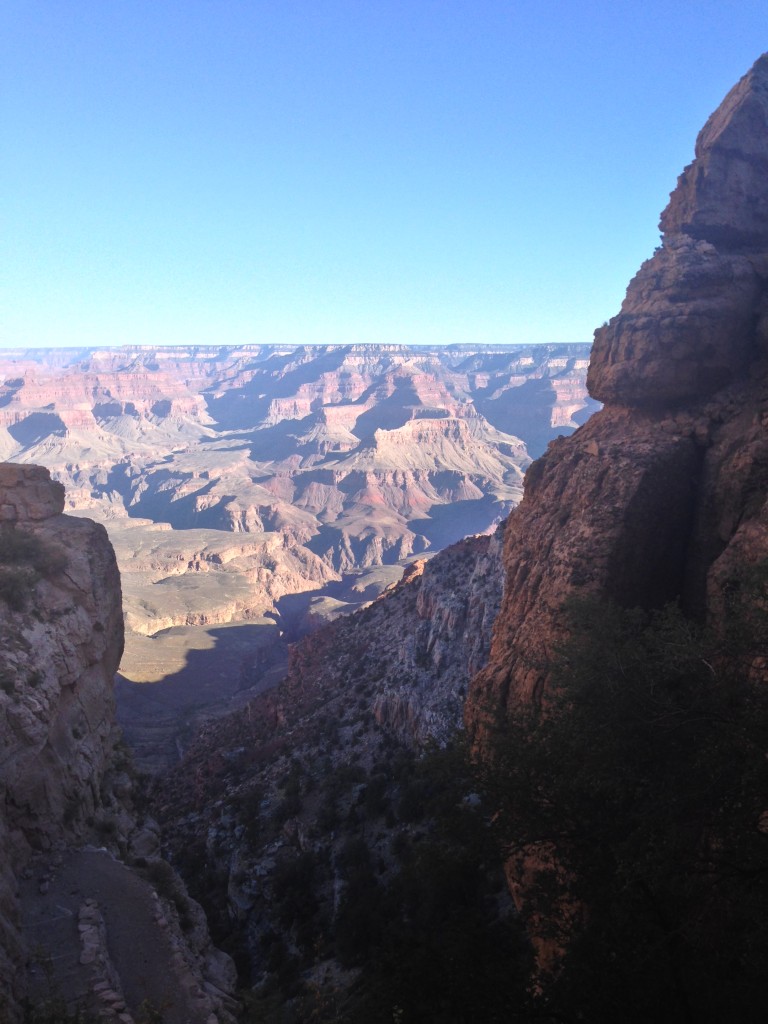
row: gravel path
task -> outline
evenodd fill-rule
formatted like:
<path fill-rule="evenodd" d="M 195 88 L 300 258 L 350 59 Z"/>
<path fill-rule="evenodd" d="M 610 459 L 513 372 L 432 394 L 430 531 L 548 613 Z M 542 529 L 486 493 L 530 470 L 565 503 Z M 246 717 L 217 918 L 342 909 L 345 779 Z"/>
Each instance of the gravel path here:
<path fill-rule="evenodd" d="M 22 888 L 22 907 L 33 999 L 40 1004 L 53 995 L 103 1013 L 112 1005 L 111 1019 L 122 1024 L 139 1023 L 146 1018 L 148 1007 L 160 1012 L 163 1024 L 215 1024 L 216 1019 L 202 1008 L 193 983 L 172 943 L 157 900 L 150 885 L 104 851 L 87 848 L 53 856 L 32 864 L 32 877 L 24 881 Z M 86 951 L 88 936 L 98 934 L 93 921 L 98 921 L 108 957 L 106 964 Z"/>

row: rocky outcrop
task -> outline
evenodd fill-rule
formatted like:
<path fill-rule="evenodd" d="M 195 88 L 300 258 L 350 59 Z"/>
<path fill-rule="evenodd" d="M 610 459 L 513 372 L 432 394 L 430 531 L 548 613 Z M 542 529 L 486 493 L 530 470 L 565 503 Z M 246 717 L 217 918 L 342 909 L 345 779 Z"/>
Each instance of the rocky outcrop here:
<path fill-rule="evenodd" d="M 606 406 L 571 437 L 555 442 L 527 473 L 524 500 L 511 515 L 505 541 L 506 595 L 496 627 L 489 666 L 474 680 L 466 715 L 474 734 L 480 739 L 489 709 L 514 707 L 517 702 L 540 698 L 547 685 L 555 647 L 564 637 L 562 605 L 572 594 L 599 594 L 628 606 L 654 606 L 678 598 L 694 615 L 716 617 L 725 580 L 768 555 L 767 465 L 768 386 L 765 312 L 768 307 L 768 179 L 763 172 L 768 156 L 768 54 L 733 89 L 699 135 L 695 161 L 685 170 L 662 218 L 663 244 L 630 284 L 620 313 L 596 333 L 588 377 L 589 392 Z"/>
<path fill-rule="evenodd" d="M 579 433 L 578 442 L 555 442 L 547 456 L 535 464 L 526 485 L 525 511 L 511 516 L 504 541 L 505 599 L 495 627 L 490 663 L 473 682 L 467 713 L 474 729 L 482 716 L 513 705 L 520 700 L 541 699 L 557 646 L 564 637 L 564 603 L 576 593 L 601 593 L 627 605 L 657 606 L 680 595 L 686 573 L 686 553 L 694 517 L 695 481 L 700 469 L 701 454 L 693 432 L 686 434 L 669 423 L 660 424 L 644 414 L 630 418 L 620 409 L 597 415 Z"/>
<path fill-rule="evenodd" d="M 116 740 L 112 680 L 122 653 L 122 615 L 118 569 L 104 528 L 86 520 L 63 516 L 63 488 L 42 467 L 0 466 L 0 502 L 6 526 L 0 540 L 0 557 L 4 600 L 0 613 L 3 634 L 2 681 L 3 774 L 5 819 L 12 832 L 23 834 L 25 841 L 43 849 L 61 837 L 75 837 L 99 802 L 98 787 Z M 30 545 L 31 555 L 16 552 L 15 545 Z"/>
<path fill-rule="evenodd" d="M 119 578 L 113 552 L 102 527 L 88 521 L 63 516 L 64 490 L 41 467 L 2 465 L 0 469 L 0 597 L 0 630 L 3 638 L 0 656 L 0 746 L 3 752 L 1 778 L 3 803 L 1 817 L 5 894 L 2 909 L 5 956 L 18 954 L 18 935 L 14 936 L 16 876 L 34 850 L 47 850 L 57 843 L 77 841 L 87 833 L 103 801 L 100 789 L 116 740 L 112 680 L 122 652 L 122 616 Z M 1 976 L 10 980 L 14 971 L 2 970 Z"/>
<path fill-rule="evenodd" d="M 768 355 L 765 286 L 768 271 L 768 195 L 765 184 L 768 161 L 768 55 L 764 55 L 731 91 L 697 138 L 695 161 L 684 170 L 661 218 L 662 246 L 631 282 L 620 314 L 596 332 L 588 378 L 590 394 L 609 404 L 668 406 L 695 402 L 743 376 L 753 362 Z"/>
<path fill-rule="evenodd" d="M 692 404 L 745 376 L 752 364 L 768 355 L 768 325 L 764 284 L 768 275 L 768 191 L 765 184 L 768 167 L 768 55 L 764 55 L 732 90 L 705 125 L 696 142 L 696 158 L 683 172 L 660 221 L 664 242 L 631 283 L 620 314 L 596 333 L 588 377 L 589 393 L 608 404 L 651 405 L 659 408 Z"/>
<path fill-rule="evenodd" d="M 662 214 L 660 228 L 668 236 L 685 234 L 693 238 L 708 240 L 723 250 L 766 252 L 768 245 L 768 201 L 765 184 L 768 167 L 768 55 L 762 55 L 748 73 L 736 84 L 704 126 L 696 142 L 695 159 L 683 172 L 668 206 Z"/>
<path fill-rule="evenodd" d="M 99 1008 L 107 1019 L 118 1019 L 117 1007 L 124 1007 L 116 977 L 93 978 L 93 992 L 85 985 L 96 953 L 78 947 L 78 900 L 93 900 L 95 856 L 104 866 L 104 913 L 113 930 L 122 928 L 131 899 L 124 890 L 127 884 L 150 900 L 151 887 L 113 856 L 155 858 L 159 847 L 156 824 L 139 822 L 132 803 L 133 785 L 116 724 L 113 682 L 124 646 L 120 580 L 115 557 L 104 528 L 86 519 L 63 515 L 64 490 L 43 467 L 0 464 L 0 862 L 0 1019 L 16 1024 L 23 996 L 36 1004 L 61 997 L 69 1007 Z M 168 975 L 191 993 L 185 1013 L 180 1009 L 167 1020 L 205 1022 L 232 1020 L 225 1009 L 229 995 L 204 992 L 206 961 L 215 957 L 199 907 L 185 937 L 177 919 L 165 924 L 168 935 L 160 945 L 150 918 L 146 933 L 127 937 L 127 945 L 148 941 L 168 951 Z M 123 978 L 131 986 L 141 968 L 129 963 Z M 136 1012 L 143 998 L 137 989 L 128 1000 Z M 100 991 L 115 995 L 109 1006 L 98 1000 Z M 112 849 L 97 852 L 91 844 Z M 191 923 L 196 910 L 188 904 Z"/>
<path fill-rule="evenodd" d="M 671 236 L 653 258 L 645 263 L 631 283 L 620 314 L 596 333 L 588 380 L 592 395 L 609 405 L 651 406 L 660 409 L 694 403 L 742 376 L 761 347 L 764 325 L 755 330 L 761 315 L 761 298 L 768 262 L 760 257 L 718 251 L 712 243 L 682 235 Z"/>
<path fill-rule="evenodd" d="M 768 563 L 768 218 L 768 58 L 766 54 L 725 99 L 698 138 L 695 161 L 685 170 L 662 218 L 662 246 L 631 281 L 620 313 L 596 332 L 588 376 L 589 392 L 606 405 L 573 435 L 556 441 L 527 472 L 523 502 L 511 513 L 504 543 L 505 595 L 495 627 L 489 665 L 473 679 L 465 718 L 478 751 L 493 757 L 492 731 L 500 718 L 520 723 L 532 706 L 547 715 L 557 649 L 567 637 L 565 602 L 582 595 L 610 599 L 626 608 L 654 608 L 676 600 L 688 616 L 723 630 L 729 601 L 757 565 Z M 507 865 L 510 888 L 525 914 L 538 957 L 539 981 L 557 974 L 562 960 L 562 941 L 548 925 L 557 917 L 561 935 L 572 933 L 579 909 L 574 904 L 566 850 L 550 843 L 521 847 Z M 765 657 L 756 646 L 744 656 L 754 679 L 766 682 Z M 534 880 L 548 868 L 555 887 L 545 896 Z"/>

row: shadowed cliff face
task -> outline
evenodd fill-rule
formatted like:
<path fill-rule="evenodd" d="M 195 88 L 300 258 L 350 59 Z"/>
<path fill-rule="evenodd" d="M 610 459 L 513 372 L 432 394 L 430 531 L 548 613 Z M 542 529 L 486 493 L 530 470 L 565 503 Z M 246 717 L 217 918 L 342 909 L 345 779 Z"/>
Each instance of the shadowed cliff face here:
<path fill-rule="evenodd" d="M 588 376 L 589 392 L 606 406 L 572 437 L 555 441 L 527 473 L 523 503 L 511 514 L 505 540 L 506 589 L 488 667 L 474 679 L 466 714 L 471 731 L 481 740 L 488 717 L 542 695 L 550 677 L 554 646 L 564 638 L 562 605 L 570 596 L 590 594 L 611 598 L 623 605 L 653 607 L 678 597 L 687 611 L 716 622 L 725 581 L 768 554 L 768 381 L 766 366 L 768 319 L 768 56 L 763 56 L 725 99 L 698 137 L 695 160 L 683 173 L 662 217 L 663 243 L 630 284 L 620 313 L 596 333 Z"/>
<path fill-rule="evenodd" d="M 120 583 L 115 558 L 104 528 L 88 520 L 63 516 L 64 490 L 42 467 L 0 465 L 0 562 L 2 650 L 0 654 L 0 732 L 4 754 L 2 779 L 5 787 L 5 819 L 11 829 L 18 829 L 32 845 L 41 849 L 56 840 L 82 836 L 83 822 L 99 804 L 98 786 L 116 739 L 112 680 L 122 652 L 123 634 Z"/>
<path fill-rule="evenodd" d="M 118 747 L 113 682 L 124 646 L 120 581 L 115 555 L 104 527 L 85 519 L 63 515 L 64 489 L 43 467 L 2 463 L 0 473 L 0 1021 L 12 1024 L 28 1019 L 21 1009 L 25 999 L 44 1020 L 64 1019 L 59 1010 L 47 1012 L 52 1000 L 63 1001 L 72 1020 L 78 1008 L 90 1019 L 135 1021 L 144 1000 L 163 1006 L 167 1024 L 202 1024 L 207 1020 L 233 1021 L 227 1010 L 233 969 L 227 957 L 212 949 L 201 910 L 189 901 L 168 868 L 164 898 L 185 911 L 184 935 L 175 910 L 161 901 L 147 880 L 113 857 L 157 869 L 157 825 L 137 819 L 129 768 Z"/>
<path fill-rule="evenodd" d="M 505 591 L 487 666 L 472 682 L 464 716 L 478 752 L 503 772 L 505 736 L 535 735 L 538 724 L 558 720 L 581 738 L 577 701 L 566 708 L 562 698 L 568 682 L 555 668 L 572 623 L 566 602 L 585 596 L 631 608 L 653 609 L 678 600 L 684 614 L 712 628 L 710 635 L 727 639 L 729 599 L 749 586 L 751 568 L 768 557 L 768 160 L 768 54 L 731 91 L 698 137 L 695 161 L 683 172 L 662 220 L 663 244 L 630 283 L 621 311 L 596 333 L 588 375 L 588 390 L 605 405 L 582 429 L 550 444 L 547 454 L 528 468 L 522 502 L 509 518 L 504 545 Z M 536 950 L 539 986 L 547 996 L 567 974 L 573 951 L 590 931 L 590 913 L 583 916 L 584 901 L 599 921 L 598 898 L 582 885 L 589 872 L 562 828 L 556 840 L 529 839 L 519 818 L 507 866 L 508 882 Z M 765 653 L 757 636 L 742 651 L 745 680 L 766 682 Z M 678 778 L 674 774 L 654 786 L 656 802 L 668 808 Z M 606 722 L 611 704 L 608 682 L 595 667 L 591 678 L 606 683 L 594 714 Z M 553 743 L 546 757 L 557 773 L 563 744 Z M 748 757 L 743 742 L 730 759 L 741 768 Z M 617 689 L 627 686 L 622 664 L 614 676 Z M 699 888 L 697 912 L 713 895 Z M 570 810 L 566 798 L 557 808 L 562 824 Z M 626 748 L 610 762 L 616 770 L 628 756 Z M 711 841 L 710 825 L 701 827 L 700 842 Z M 590 637 L 594 650 L 601 633 L 592 623 Z M 634 775 L 625 784 L 625 797 L 639 781 Z M 552 884 L 547 892 L 537 880 L 546 875 Z M 610 835 L 622 825 L 613 819 L 606 829 Z M 606 868 L 602 890 L 611 884 L 610 868 Z M 760 810 L 743 828 L 753 831 Z M 543 790 L 528 778 L 529 793 Z"/>
<path fill-rule="evenodd" d="M 89 521 L 63 516 L 64 489 L 41 467 L 4 464 L 0 466 L 0 744 L 2 750 L 0 836 L 3 868 L 0 874 L 0 975 L 10 981 L 14 973 L 9 959 L 18 955 L 20 936 L 15 929 L 17 876 L 34 852 L 81 839 L 88 830 L 86 823 L 102 805 L 100 787 L 116 741 L 112 679 L 122 652 L 123 629 L 119 578 L 113 552 L 103 528 Z M 0 1006 L 12 1020 L 13 999 L 0 988 Z"/>

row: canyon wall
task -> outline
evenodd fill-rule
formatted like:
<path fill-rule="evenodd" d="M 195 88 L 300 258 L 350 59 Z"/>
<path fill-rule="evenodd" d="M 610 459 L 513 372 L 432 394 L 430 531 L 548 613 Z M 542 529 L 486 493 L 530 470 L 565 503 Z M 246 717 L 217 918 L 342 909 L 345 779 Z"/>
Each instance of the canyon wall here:
<path fill-rule="evenodd" d="M 123 633 L 119 578 L 115 559 L 104 528 L 89 521 L 63 516 L 64 490 L 43 467 L 0 465 L 0 620 L 0 746 L 2 750 L 0 837 L 3 854 L 0 955 L 5 957 L 0 977 L 9 980 L 14 976 L 13 960 L 21 954 L 18 929 L 17 878 L 33 852 L 83 840 L 103 802 L 100 789 L 117 740 L 112 681 L 122 653 Z M 6 990 L 2 996 L 12 1004 L 12 994 Z"/>
<path fill-rule="evenodd" d="M 232 346 L 0 351 L 0 459 L 43 465 L 66 487 L 66 511 L 103 521 L 115 549 L 122 577 L 127 652 L 122 671 L 132 684 L 154 681 L 142 668 L 151 661 L 155 678 L 178 672 L 178 631 L 184 631 L 192 648 L 208 643 L 210 628 L 277 617 L 284 632 L 294 634 L 283 615 L 298 592 L 333 599 L 313 606 L 313 619 L 360 604 L 347 590 L 348 576 L 361 573 L 386 585 L 409 559 L 438 550 L 470 534 L 492 531 L 520 498 L 525 467 L 553 436 L 573 431 L 598 405 L 586 395 L 587 345 L 529 346 Z"/>
<path fill-rule="evenodd" d="M 42 1014 L 54 1006 L 92 1013 L 108 1021 L 134 1022 L 144 999 L 158 1003 L 169 997 L 166 1021 L 223 1024 L 232 1020 L 227 1008 L 235 975 L 227 958 L 212 949 L 204 917 L 160 858 L 157 825 L 136 813 L 130 762 L 121 747 L 115 716 L 114 679 L 123 649 L 123 618 L 118 567 L 104 527 L 83 518 L 64 515 L 64 488 L 42 467 L 0 463 L 0 862 L 0 1019 L 11 1024 L 21 1020 L 24 1001 Z M 150 970 L 132 950 L 146 947 L 156 961 Z M 165 882 L 163 895 L 153 892 L 149 879 Z M 128 864 L 142 865 L 150 874 L 136 873 Z"/>
<path fill-rule="evenodd" d="M 588 376 L 589 392 L 605 406 L 571 437 L 558 439 L 528 470 L 523 501 L 510 515 L 504 541 L 505 594 L 495 627 L 489 663 L 472 681 L 464 717 L 477 752 L 489 765 L 504 762 L 503 735 L 526 733 L 517 748 L 561 725 L 559 740 L 547 748 L 547 760 L 557 778 L 569 716 L 577 719 L 583 696 L 573 675 L 556 675 L 571 626 L 569 603 L 582 597 L 648 611 L 676 602 L 689 622 L 691 636 L 699 623 L 715 638 L 704 662 L 724 704 L 737 667 L 726 645 L 733 636 L 733 609 L 761 603 L 750 583 L 768 564 L 768 207 L 768 59 L 765 54 L 729 94 L 699 135 L 694 162 L 684 171 L 661 219 L 662 245 L 631 282 L 619 314 L 596 332 Z M 559 806 L 561 829 L 526 832 L 526 812 L 511 811 L 507 869 L 509 887 L 526 920 L 537 958 L 536 987 L 545 997 L 569 981 L 574 951 L 594 940 L 595 889 L 580 887 L 589 873 L 568 830 L 569 800 Z M 715 884 L 700 887 L 686 912 L 700 915 L 687 937 L 688 974 L 638 985 L 635 995 L 685 1000 L 706 986 L 691 979 L 704 955 L 691 936 L 708 934 L 702 920 L 721 895 Z M 753 793 L 737 805 L 743 813 L 737 824 L 712 825 L 723 798 L 703 798 L 698 824 L 687 825 L 711 853 L 729 841 L 746 849 L 761 833 L 761 797 Z M 767 678 L 762 632 L 755 629 L 738 654 L 740 700 L 758 702 Z M 620 661 L 604 669 L 592 665 L 591 679 L 605 686 L 603 721 L 609 721 L 613 690 L 632 689 Z M 659 704 L 642 713 L 625 703 L 620 724 L 629 730 L 642 720 L 661 733 Z M 742 765 L 761 763 L 761 751 L 743 737 L 725 761 Z M 600 891 L 627 893 L 647 884 L 641 867 L 621 889 L 607 866 Z M 751 948 L 748 931 L 726 940 L 714 925 L 708 938 L 711 948 Z M 737 985 L 734 967 L 723 975 L 749 1001 L 756 978 L 746 969 Z M 735 892 L 729 903 L 734 921 L 757 893 Z M 626 793 L 650 786 L 635 762 L 635 775 L 625 776 Z M 581 854 L 591 841 L 615 855 L 610 830 L 622 828 L 617 820 L 602 841 L 582 838 Z M 651 885 L 647 902 L 661 918 L 667 911 Z M 654 857 L 647 835 L 638 844 L 638 863 Z M 683 930 L 680 917 L 675 935 L 658 940 L 668 952 Z M 676 774 L 660 783 L 671 794 L 681 785 Z M 588 642 L 598 651 L 601 639 L 593 624 Z M 667 792 L 657 791 L 656 805 L 668 808 Z M 613 770 L 619 774 L 623 752 L 614 752 Z M 699 1007 L 708 1019 L 719 1019 L 717 1010 Z M 677 709 L 678 723 L 696 720 Z M 666 666 L 675 654 L 670 640 Z M 707 690 L 699 680 L 697 698 Z"/>
<path fill-rule="evenodd" d="M 276 535 L 301 554 L 306 583 L 322 582 L 312 556 L 337 573 L 399 560 L 493 527 L 520 497 L 523 469 L 551 438 L 574 429 L 597 406 L 585 393 L 587 347 L 583 345 L 450 347 L 363 346 L 266 346 L 147 349 L 137 347 L 49 353 L 33 350 L 0 352 L 0 457 L 45 465 L 66 486 L 68 506 L 109 521 L 128 516 L 166 523 L 176 528 Z"/>
<path fill-rule="evenodd" d="M 678 598 L 690 614 L 715 620 L 723 603 L 723 588 L 768 555 L 768 220 L 768 56 L 763 56 L 728 95 L 698 137 L 695 160 L 682 174 L 661 220 L 662 244 L 629 285 L 620 313 L 596 332 L 588 376 L 589 391 L 605 407 L 571 437 L 555 441 L 527 473 L 524 500 L 509 518 L 504 551 L 506 589 L 488 667 L 474 679 L 465 715 L 474 736 L 481 742 L 490 718 L 523 702 L 539 701 L 546 692 L 556 647 L 566 634 L 563 607 L 569 597 L 588 594 L 610 598 L 625 606 L 654 607 Z"/>

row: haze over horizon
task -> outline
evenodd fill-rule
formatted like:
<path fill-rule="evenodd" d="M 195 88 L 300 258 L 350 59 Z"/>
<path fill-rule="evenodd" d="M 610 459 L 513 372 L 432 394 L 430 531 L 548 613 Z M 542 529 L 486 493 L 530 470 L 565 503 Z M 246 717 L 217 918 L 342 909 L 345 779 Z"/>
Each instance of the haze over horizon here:
<path fill-rule="evenodd" d="M 138 344 L 482 344 L 590 342 L 593 329 L 618 311 L 628 280 L 659 241 L 654 227 L 681 168 L 693 158 L 692 139 L 726 92 L 766 48 L 764 6 L 755 2 L 684 4 L 505 2 L 253 2 L 121 3 L 79 0 L 63 5 L 8 0 L 0 15 L 0 107 L 7 150 L 2 164 L 4 288 L 0 346 L 8 348 Z"/>

